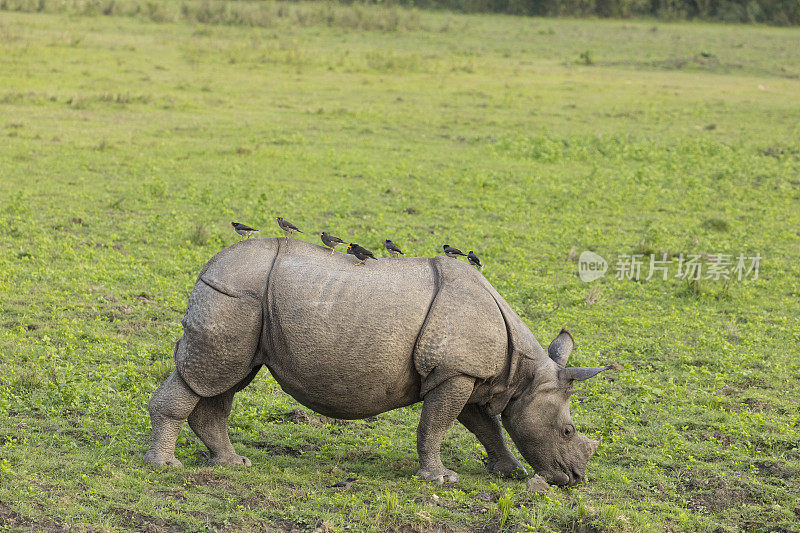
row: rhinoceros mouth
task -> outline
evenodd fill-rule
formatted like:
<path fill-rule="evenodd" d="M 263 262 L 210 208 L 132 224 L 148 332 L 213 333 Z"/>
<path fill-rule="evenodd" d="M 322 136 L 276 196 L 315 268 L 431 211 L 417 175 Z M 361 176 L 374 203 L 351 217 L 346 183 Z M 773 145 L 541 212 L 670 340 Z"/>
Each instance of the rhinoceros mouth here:
<path fill-rule="evenodd" d="M 569 486 L 574 486 L 581 482 L 583 476 L 583 472 L 579 471 L 577 468 L 573 467 L 569 476 L 570 480 Z"/>
<path fill-rule="evenodd" d="M 583 478 L 582 472 L 576 467 L 561 469 L 546 473 L 542 475 L 549 484 L 562 487 L 571 487 L 580 483 Z"/>
<path fill-rule="evenodd" d="M 556 458 L 553 470 L 545 472 L 541 474 L 549 484 L 564 487 L 571 487 L 577 485 L 583 480 L 587 464 L 591 454 L 591 452 L 582 465 L 580 464 L 576 465 L 572 461 Z M 596 450 L 596 444 L 592 441 L 592 448 Z"/>
<path fill-rule="evenodd" d="M 557 470 L 556 471 L 548 472 L 542 474 L 542 476 L 549 484 L 561 487 L 565 487 L 574 485 L 573 477 L 565 472 L 566 471 Z"/>

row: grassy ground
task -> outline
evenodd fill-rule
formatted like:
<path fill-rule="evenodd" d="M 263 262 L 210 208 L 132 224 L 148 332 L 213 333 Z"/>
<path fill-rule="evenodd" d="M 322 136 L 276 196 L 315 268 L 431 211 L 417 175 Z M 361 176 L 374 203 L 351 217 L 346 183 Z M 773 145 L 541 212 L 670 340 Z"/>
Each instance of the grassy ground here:
<path fill-rule="evenodd" d="M 42 2 L 43 13 L 0 12 L 0 528 L 91 530 L 360 530 L 703 531 L 800 530 L 800 437 L 798 431 L 800 312 L 800 51 L 797 30 L 691 24 L 523 19 L 495 16 L 462 16 L 316 4 L 273 4 L 262 18 L 204 17 L 226 24 L 201 24 L 192 10 L 219 4 L 153 4 L 149 14 L 102 16 Z M 173 367 L 172 348 L 196 273 L 215 252 L 237 240 L 228 223 L 237 219 L 277 236 L 276 213 L 310 232 L 326 228 L 376 250 L 389 237 L 413 255 L 433 255 L 444 241 L 479 253 L 486 275 L 545 344 L 567 323 L 579 342 L 572 364 L 595 365 L 617 360 L 626 370 L 579 385 L 571 410 L 580 432 L 604 438 L 581 486 L 540 495 L 526 494 L 524 483 L 491 478 L 483 469 L 483 451 L 464 427 L 453 426 L 444 445 L 444 462 L 463 476 L 456 486 L 435 487 L 415 482 L 417 406 L 364 421 L 292 420 L 286 413 L 299 407 L 265 371 L 236 399 L 230 427 L 235 447 L 254 462 L 251 469 L 208 469 L 203 444 L 185 427 L 176 450 L 186 469 L 153 469 L 141 463 L 149 438 L 148 397 Z M 740 281 L 617 280 L 613 272 L 618 254 L 761 254 L 759 278 Z M 612 263 L 606 277 L 589 285 L 579 280 L 574 256 L 590 248 Z M 359 478 L 351 490 L 339 494 L 326 487 L 351 475 Z"/>

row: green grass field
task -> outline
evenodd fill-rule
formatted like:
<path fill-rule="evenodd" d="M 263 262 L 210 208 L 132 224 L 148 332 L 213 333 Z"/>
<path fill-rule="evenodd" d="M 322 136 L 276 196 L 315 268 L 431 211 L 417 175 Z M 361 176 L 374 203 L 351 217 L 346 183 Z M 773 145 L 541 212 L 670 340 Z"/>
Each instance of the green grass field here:
<path fill-rule="evenodd" d="M 215 3 L 164 3 L 143 12 L 105 16 L 70 3 L 42 2 L 42 13 L 0 12 L 0 529 L 21 530 L 551 531 L 800 531 L 800 107 L 800 32 L 796 29 L 690 24 L 471 16 L 325 4 L 234 4 L 234 13 Z M 571 409 L 579 432 L 604 439 L 580 486 L 539 495 L 526 493 L 524 482 L 495 479 L 483 470 L 484 451 L 462 426 L 453 425 L 443 446 L 443 461 L 462 475 L 459 484 L 439 487 L 416 482 L 415 432 L 419 405 L 348 424 L 318 417 L 293 422 L 286 413 L 300 406 L 264 371 L 235 401 L 230 433 L 237 450 L 253 461 L 252 469 L 205 468 L 206 449 L 185 425 L 176 452 L 186 469 L 156 469 L 141 463 L 151 433 L 146 401 L 173 367 L 172 349 L 196 274 L 213 253 L 239 240 L 228 224 L 234 219 L 262 229 L 258 236 L 279 236 L 273 217 L 281 214 L 307 231 L 301 238 L 316 242 L 313 231 L 329 230 L 375 250 L 390 237 L 411 255 L 435 255 L 445 241 L 481 255 L 485 275 L 546 345 L 566 323 L 578 342 L 572 365 L 622 364 L 625 369 L 579 385 Z M 685 281 L 674 276 L 679 255 L 701 254 L 706 268 L 716 254 L 762 256 L 758 279 Z M 648 255 L 675 259 L 668 281 L 615 279 L 619 254 Z M 609 260 L 609 273 L 591 284 L 580 281 L 575 256 L 590 249 Z M 359 479 L 348 492 L 336 493 L 327 486 L 352 475 Z M 0 8 L 25 8 L 24 2 L 3 1 Z"/>

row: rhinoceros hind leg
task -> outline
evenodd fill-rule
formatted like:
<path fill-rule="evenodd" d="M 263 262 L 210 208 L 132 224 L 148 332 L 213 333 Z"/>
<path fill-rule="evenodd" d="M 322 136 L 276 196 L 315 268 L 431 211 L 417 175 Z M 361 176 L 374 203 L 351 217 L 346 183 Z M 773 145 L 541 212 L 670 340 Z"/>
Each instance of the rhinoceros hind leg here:
<path fill-rule="evenodd" d="M 482 407 L 476 404 L 470 404 L 465 406 L 457 419 L 470 431 L 475 435 L 487 451 L 488 458 L 486 467 L 489 472 L 503 477 L 522 478 L 528 476 L 525 468 L 514 456 L 509 449 L 499 420 L 497 416 L 489 416 Z"/>
<path fill-rule="evenodd" d="M 228 434 L 228 421 L 235 393 L 244 388 L 254 377 L 260 368 L 260 366 L 253 369 L 250 374 L 234 387 L 223 393 L 213 397 L 201 398 L 189 416 L 188 421 L 191 428 L 209 449 L 211 454 L 208 460 L 209 465 L 251 466 L 250 460 L 246 457 L 236 454 Z"/>
<path fill-rule="evenodd" d="M 421 480 L 439 484 L 458 481 L 457 473 L 444 467 L 440 456 L 441 444 L 448 428 L 463 409 L 465 404 L 472 392 L 474 384 L 474 379 L 467 376 L 457 376 L 440 384 L 425 395 L 420 421 L 417 432 L 417 446 L 420 462 L 420 467 L 416 475 Z"/>
<path fill-rule="evenodd" d="M 174 453 L 177 436 L 183 423 L 195 407 L 200 397 L 192 391 L 175 370 L 167 379 L 154 393 L 149 403 L 149 409 L 152 427 L 151 445 L 144 457 L 144 462 L 155 465 L 182 466 L 181 462 L 175 458 Z"/>

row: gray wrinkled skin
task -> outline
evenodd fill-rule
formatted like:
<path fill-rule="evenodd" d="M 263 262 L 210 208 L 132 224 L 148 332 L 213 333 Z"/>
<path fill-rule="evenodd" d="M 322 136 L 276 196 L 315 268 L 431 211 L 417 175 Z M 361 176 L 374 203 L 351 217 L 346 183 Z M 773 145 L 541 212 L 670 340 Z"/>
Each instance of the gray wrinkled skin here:
<path fill-rule="evenodd" d="M 508 449 L 501 426 L 505 426 L 526 461 L 551 484 L 570 485 L 579 481 L 599 442 L 577 434 L 570 418 L 569 399 L 574 379 L 587 379 L 606 368 L 564 368 L 574 342 L 564 330 L 545 352 L 519 317 L 476 269 L 448 257 L 385 259 L 355 267 L 356 258 L 299 240 L 275 239 L 247 239 L 220 252 L 204 267 L 191 294 L 183 322 L 184 334 L 175 347 L 176 369 L 154 394 L 149 404 L 153 433 L 144 461 L 153 465 L 182 465 L 174 456 L 175 440 L 185 419 L 211 452 L 209 464 L 250 465 L 249 459 L 236 454 L 226 431 L 234 394 L 246 386 L 265 365 L 285 391 L 307 407 L 332 418 L 359 419 L 423 401 L 417 436 L 420 479 L 437 483 L 457 481 L 459 476 L 441 463 L 440 446 L 449 425 L 457 420 L 473 432 L 488 451 L 487 470 L 502 476 L 521 476 L 527 472 Z"/>

